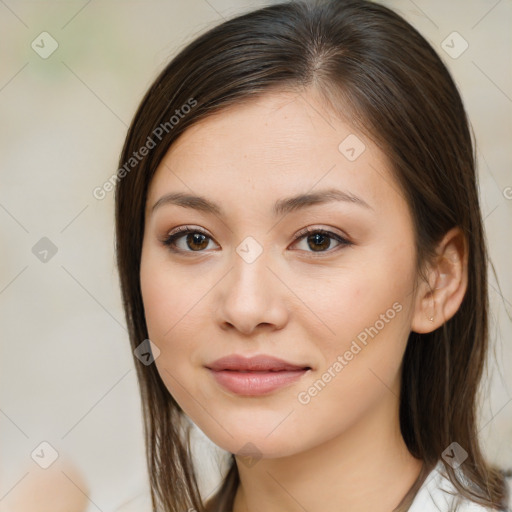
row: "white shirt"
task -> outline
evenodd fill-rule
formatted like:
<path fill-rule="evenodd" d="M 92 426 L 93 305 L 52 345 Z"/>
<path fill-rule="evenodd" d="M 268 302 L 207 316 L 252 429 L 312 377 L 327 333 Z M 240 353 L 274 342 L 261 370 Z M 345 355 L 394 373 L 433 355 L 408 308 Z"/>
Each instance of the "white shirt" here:
<path fill-rule="evenodd" d="M 418 491 L 408 512 L 450 512 L 453 510 L 457 512 L 496 512 L 496 510 L 485 507 L 467 499 L 460 498 L 458 508 L 454 508 L 454 503 L 457 503 L 458 492 L 446 475 L 444 477 L 444 465 L 440 461 L 427 477 Z M 508 511 L 512 510 L 512 503 L 510 501 Z M 509 490 L 512 484 L 507 480 Z"/>

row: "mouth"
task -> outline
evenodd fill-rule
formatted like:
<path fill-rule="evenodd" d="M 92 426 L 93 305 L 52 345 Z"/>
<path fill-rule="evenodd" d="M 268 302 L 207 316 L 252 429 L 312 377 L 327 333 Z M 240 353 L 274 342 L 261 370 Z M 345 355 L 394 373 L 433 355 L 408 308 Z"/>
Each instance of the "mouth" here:
<path fill-rule="evenodd" d="M 271 356 L 261 355 L 248 358 L 236 355 L 232 355 L 217 360 L 205 366 L 219 385 L 231 392 L 238 395 L 249 396 L 265 395 L 277 390 L 291 385 L 312 369 L 311 366 L 291 363 Z"/>

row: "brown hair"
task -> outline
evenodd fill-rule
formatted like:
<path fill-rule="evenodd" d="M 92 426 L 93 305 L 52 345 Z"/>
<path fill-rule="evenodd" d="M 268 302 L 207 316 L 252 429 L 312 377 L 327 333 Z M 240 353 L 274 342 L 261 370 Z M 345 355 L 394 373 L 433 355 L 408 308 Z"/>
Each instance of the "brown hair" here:
<path fill-rule="evenodd" d="M 468 289 L 458 312 L 440 328 L 429 334 L 410 333 L 402 368 L 400 420 L 402 434 L 411 454 L 424 461 L 424 471 L 400 506 L 408 506 L 424 475 L 433 468 L 449 444 L 456 440 L 469 454 L 458 472 L 444 462 L 446 473 L 462 496 L 495 509 L 504 508 L 506 489 L 502 473 L 487 464 L 480 450 L 476 426 L 476 398 L 488 347 L 487 257 L 477 190 L 473 145 L 463 104 L 452 78 L 435 51 L 413 27 L 388 8 L 363 0 L 292 2 L 271 6 L 225 21 L 191 42 L 165 67 L 145 95 L 130 126 L 120 160 L 116 193 L 116 249 L 123 301 L 133 350 L 148 337 L 139 278 L 147 191 L 154 172 L 172 144 L 188 127 L 212 114 L 274 90 L 303 90 L 313 86 L 322 96 L 329 111 L 344 117 L 374 140 L 387 153 L 414 220 L 419 276 L 438 242 L 453 226 L 459 226 L 468 240 Z M 164 385 L 154 364 L 146 366 L 135 359 L 143 406 L 148 465 L 154 509 L 160 511 L 206 510 L 196 482 L 189 446 L 180 429 L 182 411 Z M 231 510 L 238 482 L 238 472 L 234 460 L 221 488 L 208 510 Z M 143 145 L 152 148 L 127 171 L 126 164 Z"/>

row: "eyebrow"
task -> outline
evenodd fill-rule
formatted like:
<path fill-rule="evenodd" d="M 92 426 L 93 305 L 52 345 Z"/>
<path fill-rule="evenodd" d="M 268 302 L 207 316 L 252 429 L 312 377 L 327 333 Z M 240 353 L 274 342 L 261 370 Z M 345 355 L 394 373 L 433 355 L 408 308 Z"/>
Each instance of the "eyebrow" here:
<path fill-rule="evenodd" d="M 371 206 L 361 198 L 348 192 L 332 188 L 310 193 L 306 193 L 279 200 L 274 204 L 272 212 L 274 216 L 282 215 L 308 207 L 315 205 L 338 201 L 349 203 L 368 209 L 373 210 Z M 204 197 L 180 192 L 176 192 L 167 194 L 159 198 L 151 208 L 151 212 L 165 205 L 177 205 L 185 208 L 189 208 L 223 217 L 224 213 L 222 207 L 218 204 Z"/>

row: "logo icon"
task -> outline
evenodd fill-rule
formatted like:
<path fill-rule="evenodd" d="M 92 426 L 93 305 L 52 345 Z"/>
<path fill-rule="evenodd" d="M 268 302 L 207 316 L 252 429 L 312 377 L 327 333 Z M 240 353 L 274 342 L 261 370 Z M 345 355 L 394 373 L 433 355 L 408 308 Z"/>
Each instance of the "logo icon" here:
<path fill-rule="evenodd" d="M 240 459 L 243 464 L 250 468 L 254 466 L 262 457 L 262 454 L 256 446 L 252 443 L 248 442 L 235 454 L 238 455 Z"/>
<path fill-rule="evenodd" d="M 58 249 L 56 245 L 47 237 L 42 237 L 32 248 L 32 252 L 41 262 L 46 263 L 57 253 Z"/>
<path fill-rule="evenodd" d="M 237 246 L 236 251 L 240 256 L 247 263 L 252 263 L 262 254 L 263 250 L 262 246 L 252 237 L 248 236 Z"/>
<path fill-rule="evenodd" d="M 146 366 L 148 366 L 154 362 L 160 355 L 160 351 L 158 347 L 148 339 L 145 339 L 142 343 L 138 345 L 134 352 L 135 356 Z"/>
<path fill-rule="evenodd" d="M 31 457 L 42 469 L 46 469 L 50 467 L 57 459 L 59 455 L 56 449 L 47 441 L 43 441 L 31 452 Z"/>
<path fill-rule="evenodd" d="M 354 134 L 350 134 L 339 144 L 338 149 L 350 162 L 354 161 L 365 151 L 366 147 L 364 143 Z"/>
<path fill-rule="evenodd" d="M 45 59 L 49 58 L 57 49 L 59 44 L 48 32 L 44 31 L 34 39 L 31 44 L 32 49 L 42 58 Z"/>
<path fill-rule="evenodd" d="M 452 468 L 456 469 L 468 458 L 468 453 L 456 442 L 452 442 L 442 453 L 443 458 Z"/>
<path fill-rule="evenodd" d="M 469 46 L 468 42 L 463 38 L 461 34 L 456 31 L 454 31 L 447 36 L 442 42 L 441 45 L 442 48 L 451 58 L 456 59 L 460 57 L 467 49 Z"/>

